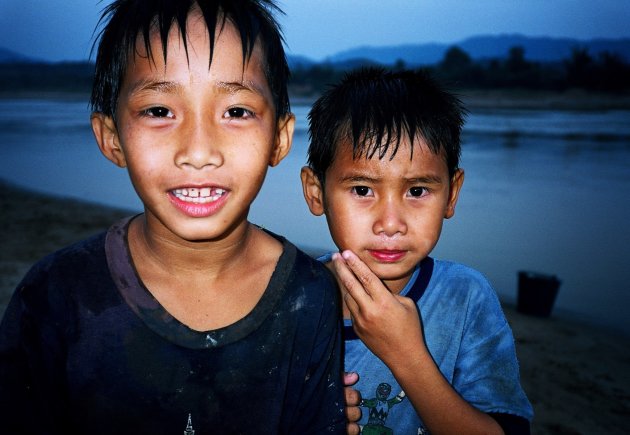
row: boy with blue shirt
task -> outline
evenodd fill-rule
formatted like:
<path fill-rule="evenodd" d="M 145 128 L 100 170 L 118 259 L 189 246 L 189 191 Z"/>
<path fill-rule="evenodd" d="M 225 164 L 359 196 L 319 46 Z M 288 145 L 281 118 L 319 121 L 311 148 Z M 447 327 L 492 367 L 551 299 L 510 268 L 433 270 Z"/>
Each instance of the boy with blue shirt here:
<path fill-rule="evenodd" d="M 432 259 L 429 255 L 439 239 L 443 220 L 452 217 L 465 174 L 459 167 L 460 135 L 466 113 L 458 98 L 440 88 L 426 73 L 419 71 L 388 72 L 378 69 L 366 69 L 352 73 L 318 99 L 309 113 L 310 129 L 309 166 L 302 169 L 303 194 L 313 215 L 325 214 L 331 234 L 340 252 L 321 259 L 333 270 L 343 291 L 345 332 L 345 370 L 358 373 L 359 380 L 355 387 L 360 393 L 362 417 L 358 424 L 364 434 L 479 433 L 528 433 L 533 411 L 520 385 L 513 337 L 494 290 L 481 274 L 460 264 Z M 355 409 L 349 399 L 348 415 L 352 422 Z M 351 421 L 348 432 L 359 430 Z"/>
<path fill-rule="evenodd" d="M 326 268 L 281 237 L 262 230 L 248 221 L 248 211 L 263 182 L 268 167 L 277 165 L 290 150 L 294 122 L 287 96 L 288 69 L 272 1 L 261 0 L 119 0 L 108 6 L 103 16 L 107 23 L 100 35 L 92 100 L 92 127 L 101 152 L 115 164 L 127 170 L 145 212 L 115 224 L 106 232 L 55 253 L 38 262 L 20 283 L 0 325 L 0 423 L 2 433 L 87 433 L 94 434 L 259 433 L 264 434 L 339 433 L 345 430 L 338 293 L 336 285 Z"/>

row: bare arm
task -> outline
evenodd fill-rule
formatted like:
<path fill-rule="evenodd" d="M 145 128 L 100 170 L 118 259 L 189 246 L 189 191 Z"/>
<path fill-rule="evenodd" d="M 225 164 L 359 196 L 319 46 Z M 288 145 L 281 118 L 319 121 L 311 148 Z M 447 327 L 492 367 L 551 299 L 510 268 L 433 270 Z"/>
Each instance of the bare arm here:
<path fill-rule="evenodd" d="M 431 433 L 466 433 L 503 434 L 502 429 L 493 418 L 473 407 L 460 396 L 444 378 L 429 353 L 424 341 L 421 323 L 415 302 L 408 298 L 392 294 L 360 259 L 348 250 L 343 255 L 335 254 L 333 260 L 335 271 L 341 286 L 345 289 L 344 300 L 351 314 L 355 331 L 368 348 L 388 366 L 417 412 Z"/>

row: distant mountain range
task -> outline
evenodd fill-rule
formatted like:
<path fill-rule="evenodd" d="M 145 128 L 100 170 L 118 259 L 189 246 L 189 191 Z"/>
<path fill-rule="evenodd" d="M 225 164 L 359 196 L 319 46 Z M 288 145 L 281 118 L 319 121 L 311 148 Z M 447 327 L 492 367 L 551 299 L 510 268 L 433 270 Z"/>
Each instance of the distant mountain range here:
<path fill-rule="evenodd" d="M 432 65 L 441 61 L 447 50 L 454 46 L 458 47 L 463 50 L 474 60 L 479 60 L 495 58 L 505 58 L 512 47 L 519 46 L 524 49 L 525 58 L 530 61 L 547 62 L 556 62 L 570 58 L 574 48 L 585 48 L 594 57 L 605 51 L 619 55 L 625 62 L 630 62 L 630 38 L 616 39 L 602 39 L 582 40 L 566 38 L 536 37 L 531 37 L 515 34 L 509 35 L 488 35 L 471 37 L 455 43 L 446 44 L 438 43 L 408 44 L 392 46 L 362 46 L 340 52 L 325 58 L 324 63 L 337 64 L 362 61 L 374 62 L 388 65 L 402 59 L 409 66 Z M 290 60 L 294 66 L 307 66 L 316 63 L 304 57 L 297 57 Z"/>
<path fill-rule="evenodd" d="M 602 39 L 582 40 L 566 38 L 532 37 L 515 34 L 509 35 L 488 35 L 471 37 L 456 43 L 448 44 L 437 43 L 409 44 L 390 46 L 362 46 L 340 52 L 325 58 L 324 63 L 348 66 L 370 63 L 392 64 L 401 59 L 409 66 L 431 65 L 441 61 L 449 48 L 456 46 L 462 49 L 474 60 L 480 60 L 494 58 L 505 58 L 512 47 L 519 46 L 524 49 L 526 59 L 530 61 L 555 62 L 570 58 L 574 48 L 585 48 L 594 57 L 605 51 L 619 55 L 625 62 L 630 62 L 630 38 L 616 39 Z M 42 62 L 41 60 L 30 58 L 0 46 L 0 63 L 25 62 Z M 313 61 L 306 56 L 289 56 L 290 67 L 309 67 L 320 62 Z"/>
<path fill-rule="evenodd" d="M 28 62 L 33 62 L 34 60 L 28 57 L 7 49 L 0 47 L 0 63 Z"/>

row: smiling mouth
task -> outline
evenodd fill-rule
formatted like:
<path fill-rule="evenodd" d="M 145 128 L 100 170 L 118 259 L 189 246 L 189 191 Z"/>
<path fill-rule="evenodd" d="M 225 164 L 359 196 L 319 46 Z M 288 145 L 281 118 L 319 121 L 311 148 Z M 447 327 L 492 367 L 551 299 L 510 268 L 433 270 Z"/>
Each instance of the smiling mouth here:
<path fill-rule="evenodd" d="M 200 204 L 205 204 L 215 202 L 227 193 L 226 189 L 205 187 L 203 188 L 182 188 L 173 190 L 172 193 L 178 200 L 189 203 Z"/>

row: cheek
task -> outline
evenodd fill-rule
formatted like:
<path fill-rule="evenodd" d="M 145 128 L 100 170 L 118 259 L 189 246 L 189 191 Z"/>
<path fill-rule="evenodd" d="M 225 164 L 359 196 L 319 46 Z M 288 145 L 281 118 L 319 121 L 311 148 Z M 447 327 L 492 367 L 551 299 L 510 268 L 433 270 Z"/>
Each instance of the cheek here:
<path fill-rule="evenodd" d="M 143 149 L 139 147 L 135 147 L 135 148 L 126 153 L 126 160 L 130 170 L 141 170 L 141 176 L 149 177 L 159 171 L 160 167 L 164 166 L 165 157 L 159 149 Z"/>
<path fill-rule="evenodd" d="M 415 219 L 414 224 L 410 228 L 410 232 L 409 236 L 414 239 L 419 246 L 424 250 L 433 248 L 439 239 L 442 228 L 443 219 L 438 216 L 428 218 L 426 217 L 420 217 Z"/>
<path fill-rule="evenodd" d="M 226 161 L 231 161 L 235 165 L 246 170 L 260 170 L 260 168 L 267 168 L 271 157 L 273 140 L 269 136 L 252 135 L 248 137 L 240 137 L 223 148 L 223 151 Z"/>
<path fill-rule="evenodd" d="M 359 251 L 364 241 L 371 233 L 371 227 L 367 216 L 353 213 L 347 208 L 328 210 L 327 216 L 331 235 L 337 246 L 341 249 L 349 249 L 355 252 Z"/>
<path fill-rule="evenodd" d="M 235 178 L 247 179 L 249 184 L 261 187 L 268 169 L 269 155 L 258 147 L 242 147 L 240 148 L 234 147 L 224 152 L 224 169 L 228 169 Z"/>
<path fill-rule="evenodd" d="M 157 155 L 163 147 L 159 146 L 160 144 L 151 139 L 138 133 L 137 129 L 130 128 L 125 130 L 125 134 L 121 136 L 121 148 L 123 149 L 127 163 L 134 162 L 151 163 L 157 159 Z"/>

